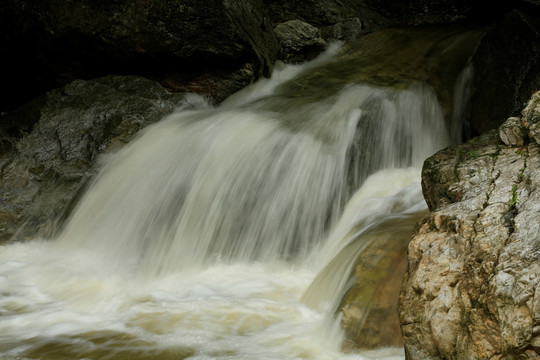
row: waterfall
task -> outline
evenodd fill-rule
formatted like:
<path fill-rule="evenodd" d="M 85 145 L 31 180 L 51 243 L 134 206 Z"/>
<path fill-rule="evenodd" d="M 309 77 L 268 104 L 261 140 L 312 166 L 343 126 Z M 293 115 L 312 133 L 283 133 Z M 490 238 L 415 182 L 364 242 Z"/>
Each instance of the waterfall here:
<path fill-rule="evenodd" d="M 310 64 L 278 66 L 270 79 L 263 79 L 234 95 L 219 106 L 213 106 L 197 95 L 188 95 L 175 113 L 146 129 L 127 147 L 103 159 L 103 167 L 73 212 L 57 240 L 5 245 L 0 256 L 0 358 L 60 359 L 77 358 L 243 359 L 358 358 L 402 359 L 400 349 L 385 349 L 362 355 L 341 354 L 342 331 L 337 323 L 329 324 L 342 296 L 350 296 L 350 281 L 357 257 L 364 252 L 405 245 L 412 224 L 426 209 L 419 186 L 420 166 L 425 158 L 450 143 L 461 129 L 448 127 L 434 87 L 410 78 L 396 86 L 351 81 L 332 72 L 340 64 L 339 73 L 359 71 L 358 64 L 343 61 L 340 46 L 334 46 Z M 381 259 L 376 257 L 371 272 L 379 274 Z"/>
<path fill-rule="evenodd" d="M 214 109 L 186 110 L 173 115 L 150 129 L 137 141 L 110 159 L 75 211 L 59 241 L 59 247 L 87 247 L 121 266 L 133 266 L 147 274 L 198 268 L 217 262 L 264 260 L 268 262 L 280 260 L 301 260 L 322 241 L 338 217 L 351 191 L 350 182 L 359 183 L 372 171 L 380 168 L 418 166 L 425 157 L 447 142 L 443 116 L 434 94 L 429 88 L 416 84 L 405 90 L 383 89 L 365 85 L 347 86 L 336 95 L 317 101 L 306 99 L 290 104 L 283 104 L 288 95 L 278 92 L 261 99 L 226 104 Z"/>

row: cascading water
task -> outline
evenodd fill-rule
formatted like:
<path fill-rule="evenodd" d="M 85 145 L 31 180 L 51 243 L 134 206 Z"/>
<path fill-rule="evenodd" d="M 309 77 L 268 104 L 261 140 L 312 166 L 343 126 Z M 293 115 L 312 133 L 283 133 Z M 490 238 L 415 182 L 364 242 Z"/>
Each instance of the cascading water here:
<path fill-rule="evenodd" d="M 56 241 L 36 241 L 5 246 L 0 256 L 0 359 L 67 359 L 80 358 L 103 359 L 190 359 L 403 358 L 399 348 L 355 355 L 340 353 L 342 333 L 336 325 L 328 325 L 328 309 L 335 310 L 357 256 L 375 240 L 358 241 L 359 236 L 371 236 L 393 228 L 395 234 L 411 234 L 405 230 L 425 209 L 418 183 L 419 167 L 425 158 L 451 141 L 444 120 L 443 111 L 432 88 L 415 80 L 396 88 L 344 82 L 329 94 L 325 83 L 318 84 L 319 92 L 311 86 L 305 94 L 297 90 L 304 79 L 340 61 L 335 48 L 311 63 L 279 68 L 270 79 L 260 81 L 214 108 L 198 97 L 189 95 L 180 110 L 147 130 L 135 142 L 106 160 L 102 170 Z M 362 187 L 346 206 L 353 193 L 363 183 Z M 385 244 L 394 236 L 390 231 Z M 401 219 L 395 227 L 392 219 Z"/>
<path fill-rule="evenodd" d="M 78 208 L 59 240 L 59 247 L 87 247 L 109 258 L 107 262 L 135 266 L 146 274 L 190 269 L 221 261 L 248 261 L 264 259 L 268 261 L 305 257 L 311 248 L 320 242 L 339 214 L 349 191 L 347 182 L 350 177 L 365 177 L 366 169 L 370 169 L 416 165 L 436 149 L 436 141 L 446 143 L 443 119 L 434 94 L 425 86 L 398 91 L 380 89 L 364 85 L 349 87 L 334 96 L 315 102 L 297 103 L 292 107 L 282 106 L 283 99 L 277 90 L 272 96 L 247 104 L 223 105 L 216 109 L 185 111 L 170 117 L 151 129 L 138 141 L 110 160 Z M 353 140 L 364 145 L 347 156 Z M 359 120 L 364 119 L 361 131 L 355 132 Z M 299 118 L 292 130 L 288 124 Z"/>

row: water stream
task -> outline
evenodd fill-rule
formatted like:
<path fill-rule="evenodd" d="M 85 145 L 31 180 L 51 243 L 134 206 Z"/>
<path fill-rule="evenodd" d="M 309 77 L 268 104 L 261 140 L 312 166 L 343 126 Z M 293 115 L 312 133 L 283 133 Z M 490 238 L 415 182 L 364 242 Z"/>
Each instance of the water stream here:
<path fill-rule="evenodd" d="M 102 170 L 76 208 L 58 238 L 6 245 L 0 251 L 0 359 L 403 359 L 403 351 L 392 342 L 378 344 L 379 349 L 344 353 L 340 315 L 334 317 L 343 297 L 355 290 L 356 298 L 366 302 L 362 321 L 378 322 L 367 315 L 384 302 L 376 290 L 383 280 L 355 284 L 357 288 L 375 289 L 359 293 L 351 283 L 363 276 L 355 272 L 358 257 L 371 265 L 365 274 L 384 274 L 384 248 L 405 249 L 413 225 L 427 210 L 420 191 L 420 166 L 425 158 L 459 137 L 460 126 L 448 126 L 436 89 L 424 82 L 406 76 L 397 87 L 341 75 L 367 71 L 357 63 L 347 63 L 351 50 L 335 46 L 309 64 L 278 66 L 272 77 L 253 84 L 215 108 L 196 95 L 188 95 L 176 112 L 143 132 L 139 138 L 116 154 L 104 157 Z M 463 74 L 452 91 L 462 95 Z M 343 322 L 350 321 L 350 314 L 343 310 Z M 441 38 L 428 33 L 438 45 Z M 453 118 L 459 110 L 454 103 Z"/>

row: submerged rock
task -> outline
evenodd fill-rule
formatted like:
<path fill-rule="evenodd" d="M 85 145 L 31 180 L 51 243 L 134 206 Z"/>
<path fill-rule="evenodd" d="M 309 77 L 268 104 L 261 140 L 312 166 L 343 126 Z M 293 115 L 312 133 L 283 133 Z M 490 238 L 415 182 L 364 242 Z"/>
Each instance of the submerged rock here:
<path fill-rule="evenodd" d="M 403 345 L 396 308 L 400 290 L 400 286 L 407 264 L 406 249 L 411 237 L 413 224 L 426 214 L 424 210 L 399 219 L 393 218 L 382 222 L 376 226 L 374 232 L 356 240 L 366 244 L 355 264 L 353 273 L 352 284 L 341 301 L 339 308 L 342 314 L 341 324 L 345 334 L 344 349 L 348 351 L 355 349 L 372 349 L 384 347 L 399 347 Z"/>
<path fill-rule="evenodd" d="M 336 56 L 337 61 L 325 64 L 320 67 L 321 71 L 316 71 L 300 75 L 294 83 L 283 84 L 293 93 L 301 91 L 319 97 L 342 89 L 343 83 L 365 83 L 382 87 L 405 88 L 426 83 L 434 89 L 450 127 L 453 116 L 462 112 L 458 99 L 454 94 L 463 92 L 464 82 L 460 81 L 469 59 L 484 33 L 484 29 L 472 27 L 418 26 L 416 27 L 396 27 L 377 31 L 346 44 L 340 54 Z"/>
<path fill-rule="evenodd" d="M 408 359 L 538 359 L 540 347 L 540 277 L 540 144 L 523 137 L 523 147 L 503 130 L 503 136 L 514 147 L 501 143 L 496 131 L 492 131 L 461 145 L 454 145 L 427 159 L 423 167 L 422 182 L 425 197 L 431 212 L 420 224 L 408 248 L 408 267 L 401 290 L 399 315 Z M 538 95 L 534 95 L 520 121 L 525 127 L 519 131 L 531 133 L 529 122 L 535 123 L 539 117 Z M 516 119 L 511 119 L 509 128 L 516 129 Z"/>
<path fill-rule="evenodd" d="M 99 154 L 115 150 L 131 140 L 139 130 L 172 112 L 181 102 L 183 95 L 170 93 L 153 81 L 138 77 L 109 76 L 91 81 L 77 80 L 60 89 L 52 91 L 14 112 L 2 116 L 0 131 L 0 242 L 12 239 L 23 239 L 30 236 L 51 236 L 56 231 L 66 210 L 90 177 L 97 171 L 96 161 Z"/>

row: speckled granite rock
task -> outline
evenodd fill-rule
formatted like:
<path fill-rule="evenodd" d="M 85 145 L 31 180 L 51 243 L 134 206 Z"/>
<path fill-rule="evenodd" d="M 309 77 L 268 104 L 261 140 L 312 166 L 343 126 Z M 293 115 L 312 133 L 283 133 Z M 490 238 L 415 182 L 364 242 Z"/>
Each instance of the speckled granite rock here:
<path fill-rule="evenodd" d="M 424 195 L 431 212 L 419 225 L 415 235 L 408 248 L 408 267 L 401 290 L 399 315 L 408 359 L 540 359 L 540 190 L 540 145 L 534 140 L 535 126 L 540 118 L 537 92 L 524 111 L 521 119 L 509 119 L 514 130 L 519 122 L 524 125 L 518 133 L 528 134 L 532 138 L 522 137 L 523 145 L 519 147 L 519 141 L 510 141 L 511 146 L 502 143 L 495 130 L 461 145 L 451 146 L 426 160 L 422 173 Z"/>

